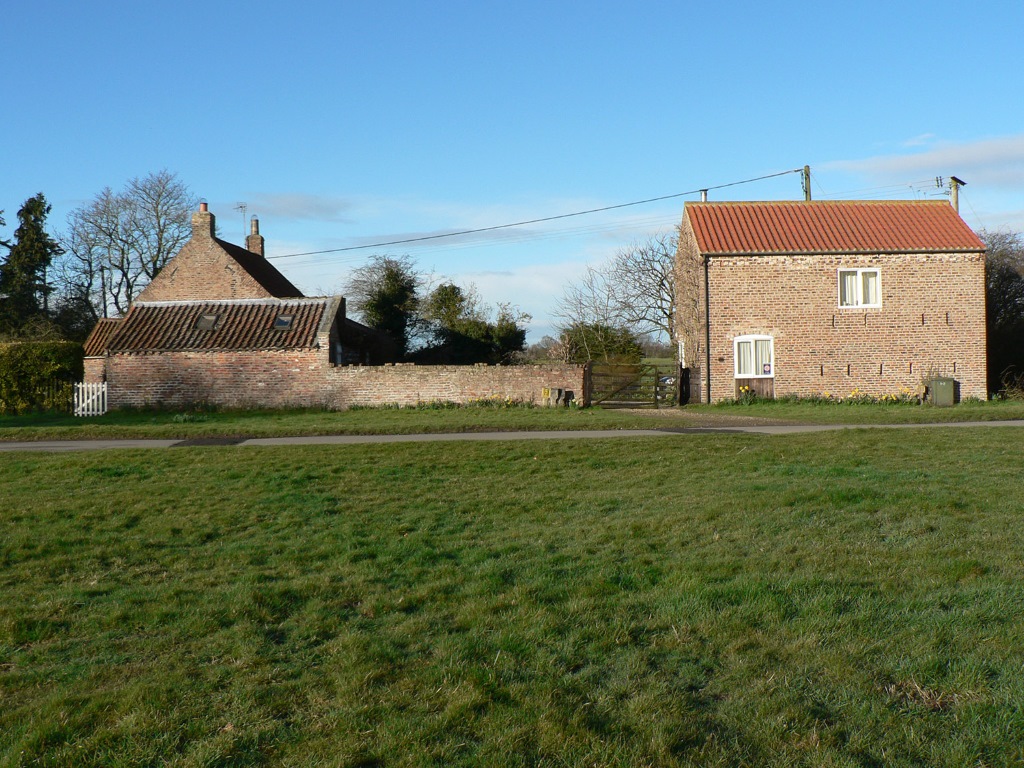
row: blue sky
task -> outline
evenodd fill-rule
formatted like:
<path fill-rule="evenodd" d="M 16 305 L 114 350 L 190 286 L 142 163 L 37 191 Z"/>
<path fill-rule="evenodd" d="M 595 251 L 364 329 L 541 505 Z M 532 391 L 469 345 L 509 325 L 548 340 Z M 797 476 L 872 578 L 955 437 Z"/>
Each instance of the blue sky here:
<path fill-rule="evenodd" d="M 24 199 L 42 190 L 52 204 L 51 229 L 61 230 L 68 214 L 103 189 L 164 168 L 176 173 L 217 215 L 222 237 L 240 243 L 245 223 L 237 202 L 259 217 L 270 258 L 307 294 L 337 293 L 350 270 L 376 252 L 411 255 L 423 270 L 477 287 L 487 302 L 510 301 L 531 314 L 530 341 L 553 331 L 552 311 L 566 281 L 631 243 L 672 228 L 696 193 L 656 203 L 473 236 L 310 257 L 279 257 L 533 219 L 723 185 L 810 164 L 814 198 L 910 198 L 942 195 L 933 179 L 955 175 L 969 182 L 961 194 L 961 214 L 974 229 L 1024 228 L 1024 3 L 1016 2 L 661 2 L 407 2 L 205 3 L 41 2 L 7 4 L 0 14 L 4 37 L 4 116 L 0 123 L 0 203 L 9 225 Z M 711 191 L 710 199 L 793 199 L 802 196 L 798 174 Z"/>

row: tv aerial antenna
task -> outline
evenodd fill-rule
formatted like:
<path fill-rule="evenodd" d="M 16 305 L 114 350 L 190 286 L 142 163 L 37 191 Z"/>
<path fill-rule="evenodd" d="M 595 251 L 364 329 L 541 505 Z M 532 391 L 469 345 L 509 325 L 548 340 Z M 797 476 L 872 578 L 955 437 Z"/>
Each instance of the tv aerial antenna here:
<path fill-rule="evenodd" d="M 241 212 L 243 223 L 243 232 L 242 234 L 243 240 L 246 236 L 246 215 L 248 206 L 246 202 L 238 202 L 234 208 L 234 210 Z"/>

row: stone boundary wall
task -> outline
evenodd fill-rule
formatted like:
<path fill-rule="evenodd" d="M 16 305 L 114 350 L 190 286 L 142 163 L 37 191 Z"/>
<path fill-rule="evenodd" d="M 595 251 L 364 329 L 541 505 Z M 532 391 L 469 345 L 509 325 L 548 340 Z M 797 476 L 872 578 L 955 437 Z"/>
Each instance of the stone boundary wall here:
<path fill-rule="evenodd" d="M 200 404 L 229 408 L 272 408 L 307 407 L 340 410 L 354 405 L 377 406 L 394 404 L 406 406 L 433 401 L 467 402 L 485 398 L 507 398 L 541 404 L 543 388 L 550 387 L 571 390 L 578 399 L 584 399 L 585 367 L 576 365 L 466 366 L 433 366 L 406 364 L 375 366 L 335 366 L 327 362 L 326 352 L 316 349 L 283 351 L 199 352 L 169 352 L 149 354 L 115 354 L 106 359 L 106 370 L 111 408 L 158 406 L 172 408 Z"/>
<path fill-rule="evenodd" d="M 542 404 L 542 389 L 559 388 L 572 391 L 581 401 L 584 396 L 584 365 L 524 365 L 496 366 L 492 365 L 442 366 L 397 364 L 380 366 L 343 366 L 331 368 L 327 377 L 332 386 L 332 394 L 340 399 L 329 407 L 345 407 L 351 405 L 383 405 L 387 404 L 414 405 L 419 402 L 448 401 L 463 403 L 473 400 L 497 397 Z"/>

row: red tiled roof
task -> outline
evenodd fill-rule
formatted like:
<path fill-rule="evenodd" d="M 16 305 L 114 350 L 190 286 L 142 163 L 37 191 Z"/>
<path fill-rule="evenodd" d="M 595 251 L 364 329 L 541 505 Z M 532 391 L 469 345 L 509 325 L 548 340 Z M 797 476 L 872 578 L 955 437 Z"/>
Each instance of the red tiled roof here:
<path fill-rule="evenodd" d="M 281 298 L 303 297 L 303 294 L 286 277 L 261 255 L 250 252 L 244 248 L 226 241 L 215 238 L 216 243 L 244 269 L 255 281 L 274 297 Z"/>
<path fill-rule="evenodd" d="M 946 200 L 932 201 L 818 201 L 686 203 L 685 211 L 702 253 L 714 255 L 774 254 L 972 252 L 983 251 L 985 246 Z"/>
<path fill-rule="evenodd" d="M 111 337 L 118 328 L 121 322 L 121 318 L 101 318 L 97 322 L 93 329 L 84 343 L 84 353 L 86 357 L 97 357 L 103 355 Z"/>
<path fill-rule="evenodd" d="M 136 302 L 123 320 L 121 327 L 107 345 L 110 352 L 149 352 L 153 351 L 291 349 L 315 347 L 318 330 L 329 312 L 337 313 L 339 298 L 280 300 L 274 299 L 192 302 Z M 217 316 L 212 330 L 197 330 L 197 323 L 203 315 Z M 293 319 L 289 329 L 274 330 L 275 321 L 282 315 L 291 315 Z"/>

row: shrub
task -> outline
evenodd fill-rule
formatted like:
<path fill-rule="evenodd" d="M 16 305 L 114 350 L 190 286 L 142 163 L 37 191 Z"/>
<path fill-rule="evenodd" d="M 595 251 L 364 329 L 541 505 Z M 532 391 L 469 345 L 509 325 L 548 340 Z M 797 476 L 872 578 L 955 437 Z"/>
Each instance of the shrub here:
<path fill-rule="evenodd" d="M 69 409 L 73 382 L 82 380 L 84 352 L 81 344 L 70 342 L 21 342 L 0 345 L 0 413 L 17 414 L 31 411 L 64 410 Z"/>
<path fill-rule="evenodd" d="M 998 391 L 1001 399 L 1017 401 L 1024 401 L 1024 374 L 1012 369 L 1004 372 L 1001 380 L 1002 388 Z"/>
<path fill-rule="evenodd" d="M 721 405 L 746 405 L 780 403 L 823 405 L 892 405 L 921 404 L 921 395 L 911 389 L 904 387 L 899 392 L 880 395 L 869 394 L 856 387 L 846 395 L 833 393 L 827 391 L 813 395 L 785 395 L 774 398 L 765 398 L 758 396 L 750 387 L 744 386 L 739 389 L 738 396 L 734 399 L 723 400 Z"/>
<path fill-rule="evenodd" d="M 441 411 L 478 408 L 489 409 L 528 409 L 537 407 L 534 402 L 500 395 L 490 395 L 492 396 L 471 399 L 464 403 L 448 400 L 439 400 L 419 401 L 413 405 L 401 405 L 397 403 L 389 403 L 377 405 L 354 405 L 348 406 L 347 410 L 351 411 L 378 410 L 397 410 Z"/>

